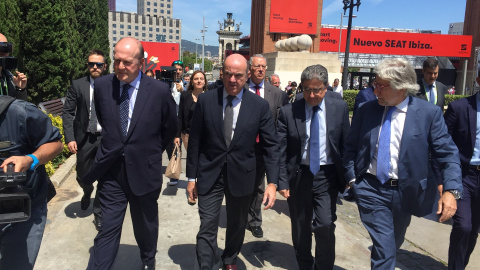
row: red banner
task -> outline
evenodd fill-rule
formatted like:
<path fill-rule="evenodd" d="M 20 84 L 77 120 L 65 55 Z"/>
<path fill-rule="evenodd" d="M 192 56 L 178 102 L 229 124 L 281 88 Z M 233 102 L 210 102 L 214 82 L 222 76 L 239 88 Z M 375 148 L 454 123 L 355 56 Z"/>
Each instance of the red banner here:
<path fill-rule="evenodd" d="M 177 43 L 147 42 L 141 41 L 142 45 L 143 45 L 146 57 L 145 64 L 145 70 L 151 69 L 155 71 L 156 70 L 161 70 L 160 66 L 170 66 L 174 61 L 179 60 L 179 44 Z"/>
<path fill-rule="evenodd" d="M 303 0 L 299 2 L 298 1 L 284 0 L 271 0 L 270 15 L 270 25 L 269 31 L 273 33 L 311 34 L 316 34 L 318 6 L 318 0 Z"/>
<path fill-rule="evenodd" d="M 464 35 L 425 34 L 421 33 L 386 32 L 381 31 L 351 30 L 350 47 L 350 53 L 381 54 L 398 55 L 434 56 L 457 57 L 470 57 L 471 53 L 472 36 Z M 333 52 L 338 52 L 339 48 L 339 36 L 340 30 L 333 28 L 321 28 L 320 51 Z M 347 33 L 347 29 L 342 29 L 341 44 L 341 52 L 345 52 Z"/>

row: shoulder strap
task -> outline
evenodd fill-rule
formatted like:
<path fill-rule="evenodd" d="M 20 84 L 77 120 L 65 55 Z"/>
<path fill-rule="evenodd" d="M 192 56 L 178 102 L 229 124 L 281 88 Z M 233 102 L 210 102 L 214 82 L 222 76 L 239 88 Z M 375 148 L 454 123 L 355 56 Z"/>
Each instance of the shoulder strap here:
<path fill-rule="evenodd" d="M 15 98 L 9 96 L 3 95 L 1 95 L 0 98 L 0 115 L 3 114 L 3 113 L 8 107 L 15 99 Z"/>

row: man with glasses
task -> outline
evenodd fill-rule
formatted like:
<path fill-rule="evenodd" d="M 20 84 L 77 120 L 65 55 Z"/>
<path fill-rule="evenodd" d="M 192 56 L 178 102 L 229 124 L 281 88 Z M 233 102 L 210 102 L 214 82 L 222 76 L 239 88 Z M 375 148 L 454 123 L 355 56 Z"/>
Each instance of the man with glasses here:
<path fill-rule="evenodd" d="M 371 269 L 395 269 L 396 252 L 402 244 L 412 215 L 421 217 L 431 213 L 436 199 L 437 183 L 433 173 L 432 163 L 436 162 L 442 170 L 443 192 L 438 203 L 437 213 L 440 222 L 448 221 L 455 213 L 457 205 L 456 199 L 460 199 L 462 190 L 460 161 L 458 150 L 447 131 L 442 111 L 438 106 L 414 97 L 419 87 L 416 81 L 416 75 L 412 65 L 404 58 L 382 60 L 376 68 L 376 81 L 374 85 L 374 92 L 378 100 L 366 103 L 358 109 L 351 125 L 351 130 L 345 142 L 344 163 L 347 177 L 353 188 L 361 219 L 373 242 L 371 253 Z"/>
<path fill-rule="evenodd" d="M 280 88 L 280 84 L 281 84 L 280 80 L 279 75 L 275 74 L 272 74 L 271 77 L 271 84 L 276 87 L 279 88 Z"/>
<path fill-rule="evenodd" d="M 267 67 L 265 57 L 259 53 L 251 57 L 248 63 L 250 74 L 250 78 L 247 83 L 249 91 L 263 98 L 268 102 L 270 110 L 276 126 L 278 111 L 287 101 L 287 97 L 285 92 L 265 81 Z M 261 206 L 265 190 L 265 182 L 264 178 L 265 174 L 265 163 L 263 157 L 262 147 L 258 143 L 260 138 L 257 138 L 257 143 L 255 147 L 256 161 L 256 186 L 253 194 L 248 217 L 248 224 L 247 229 L 251 231 L 253 236 L 259 238 L 263 237 L 263 231 L 261 227 L 262 221 Z"/>
<path fill-rule="evenodd" d="M 332 269 L 335 261 L 335 236 L 336 204 L 338 192 L 343 192 L 346 186 L 342 161 L 344 149 L 344 143 L 350 127 L 348 107 L 346 102 L 333 96 L 334 92 L 327 91 L 328 73 L 326 68 L 320 65 L 314 65 L 306 68 L 301 75 L 301 82 L 304 88 L 303 98 L 285 106 L 280 109 L 277 132 L 280 145 L 280 169 L 278 189 L 281 195 L 287 199 L 290 212 L 292 231 L 292 239 L 299 269 Z M 312 232 L 316 237 L 315 259 L 311 255 L 312 239 Z"/>
<path fill-rule="evenodd" d="M 67 93 L 62 115 L 65 138 L 69 151 L 77 155 L 77 163 L 76 167 L 77 175 L 76 179 L 78 183 L 83 190 L 83 195 L 80 202 L 80 206 L 82 210 L 86 210 L 90 204 L 90 198 L 94 188 L 92 184 L 83 184 L 82 179 L 91 167 L 99 145 L 101 140 L 101 133 L 102 129 L 97 120 L 93 94 L 94 88 L 94 80 L 102 75 L 106 67 L 104 55 L 102 51 L 94 49 L 89 52 L 86 65 L 87 66 L 89 75 L 73 81 L 71 86 Z M 100 202 L 98 196 L 99 190 L 101 185 L 98 183 L 97 189 L 93 205 L 94 223 L 97 230 L 100 230 L 102 226 Z"/>

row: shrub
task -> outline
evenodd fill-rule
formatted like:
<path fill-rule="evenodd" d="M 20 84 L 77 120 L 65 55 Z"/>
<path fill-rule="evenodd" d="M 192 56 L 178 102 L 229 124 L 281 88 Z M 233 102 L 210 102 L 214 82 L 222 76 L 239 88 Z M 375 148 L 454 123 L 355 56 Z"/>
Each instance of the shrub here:
<path fill-rule="evenodd" d="M 450 102 L 463 98 L 468 97 L 468 95 L 445 95 L 445 106 L 447 106 Z"/>
<path fill-rule="evenodd" d="M 344 90 L 343 93 L 343 99 L 347 102 L 349 110 L 349 111 L 353 111 L 354 108 L 355 98 L 359 91 L 360 90 Z"/>
<path fill-rule="evenodd" d="M 66 144 L 65 143 L 65 139 L 63 131 L 63 125 L 62 118 L 59 116 L 53 116 L 52 114 L 48 114 L 48 115 L 51 120 L 53 125 L 59 129 L 61 134 L 62 134 L 62 139 L 63 148 L 62 153 L 57 156 L 52 160 L 45 164 L 45 166 L 48 176 L 52 176 L 55 171 L 71 154 Z"/>

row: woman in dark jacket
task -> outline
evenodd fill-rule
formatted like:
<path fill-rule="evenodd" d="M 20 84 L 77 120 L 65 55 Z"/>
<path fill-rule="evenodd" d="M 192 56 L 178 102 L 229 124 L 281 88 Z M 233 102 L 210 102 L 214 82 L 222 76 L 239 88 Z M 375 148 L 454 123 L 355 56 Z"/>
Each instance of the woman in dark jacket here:
<path fill-rule="evenodd" d="M 182 139 L 185 149 L 189 150 L 188 149 L 188 138 L 190 127 L 190 123 L 193 117 L 193 115 L 198 96 L 202 93 L 207 90 L 206 83 L 206 78 L 205 74 L 201 71 L 197 70 L 192 75 L 189 82 L 188 86 L 187 91 L 182 92 L 180 98 L 178 115 L 177 134 L 175 139 L 175 143 L 180 146 L 180 138 Z"/>

